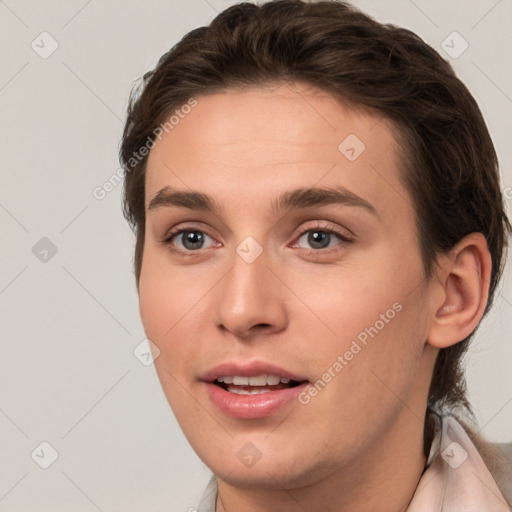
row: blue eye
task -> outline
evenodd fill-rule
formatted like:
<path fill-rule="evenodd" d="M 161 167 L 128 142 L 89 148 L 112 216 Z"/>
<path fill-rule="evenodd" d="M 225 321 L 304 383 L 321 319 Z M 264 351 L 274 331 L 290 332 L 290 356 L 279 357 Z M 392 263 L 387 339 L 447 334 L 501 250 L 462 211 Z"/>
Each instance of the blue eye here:
<path fill-rule="evenodd" d="M 203 232 L 196 230 L 192 230 L 182 229 L 173 233 L 166 239 L 166 243 L 171 244 L 177 245 L 179 249 L 187 251 L 192 251 L 205 248 L 204 246 L 207 239 L 212 240 L 211 237 Z M 181 242 L 181 246 L 179 243 L 176 242 Z"/>
<path fill-rule="evenodd" d="M 319 250 L 328 248 L 338 244 L 341 242 L 350 242 L 351 240 L 337 232 L 329 228 L 315 228 L 304 231 L 298 240 L 298 246 L 308 249 L 315 249 Z M 304 238 L 309 247 L 305 247 L 299 242 Z"/>
<path fill-rule="evenodd" d="M 184 256 L 194 256 L 201 254 L 201 250 L 209 249 L 213 247 L 220 247 L 223 245 L 201 230 L 190 228 L 179 228 L 168 234 L 161 243 L 167 247 L 173 253 Z M 319 226 L 314 228 L 304 229 L 293 246 L 304 250 L 312 256 L 316 255 L 320 256 L 335 250 L 341 245 L 352 243 L 352 239 L 329 227 Z"/>
<path fill-rule="evenodd" d="M 304 235 L 301 236 L 299 240 L 306 237 L 308 244 L 313 248 L 317 249 L 321 249 L 325 248 L 329 246 L 332 239 L 332 234 L 317 230 L 313 231 L 310 231 Z"/>

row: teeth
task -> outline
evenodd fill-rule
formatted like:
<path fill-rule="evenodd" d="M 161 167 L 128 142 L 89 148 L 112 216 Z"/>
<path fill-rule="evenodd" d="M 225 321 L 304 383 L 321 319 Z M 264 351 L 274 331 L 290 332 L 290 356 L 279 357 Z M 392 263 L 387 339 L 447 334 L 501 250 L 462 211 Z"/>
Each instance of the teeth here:
<path fill-rule="evenodd" d="M 287 384 L 290 382 L 290 378 L 281 377 L 273 375 L 262 374 L 262 375 L 248 377 L 246 376 L 219 376 L 217 379 L 218 382 L 222 382 L 226 384 L 233 384 L 236 386 L 263 386 L 267 385 L 272 386 L 277 385 L 280 383 Z"/>
<path fill-rule="evenodd" d="M 267 385 L 268 380 L 270 380 L 270 376 L 268 377 L 264 374 L 259 376 L 249 377 L 248 382 L 249 385 L 254 386 L 263 386 Z"/>
<path fill-rule="evenodd" d="M 244 395 L 249 395 L 262 394 L 267 393 L 271 391 L 270 389 L 260 389 L 262 388 L 249 390 L 246 388 L 238 388 L 235 386 L 228 386 L 228 391 L 235 394 Z"/>

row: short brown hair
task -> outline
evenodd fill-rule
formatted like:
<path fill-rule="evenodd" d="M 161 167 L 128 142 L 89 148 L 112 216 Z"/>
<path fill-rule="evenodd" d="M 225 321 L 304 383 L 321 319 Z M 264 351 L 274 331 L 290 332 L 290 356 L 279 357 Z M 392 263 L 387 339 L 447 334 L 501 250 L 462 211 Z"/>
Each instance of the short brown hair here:
<path fill-rule="evenodd" d="M 135 162 L 132 156 L 149 140 L 155 140 L 154 131 L 173 110 L 186 103 L 191 96 L 212 93 L 230 88 L 258 86 L 286 81 L 304 82 L 332 94 L 341 101 L 371 109 L 393 121 L 402 141 L 401 150 L 404 170 L 401 177 L 414 202 L 418 241 L 427 277 L 431 277 L 438 254 L 449 250 L 466 235 L 478 231 L 485 236 L 492 259 L 492 270 L 486 314 L 491 306 L 504 263 L 504 252 L 511 227 L 505 211 L 500 186 L 497 156 L 485 123 L 477 104 L 465 85 L 456 77 L 450 65 L 418 36 L 411 31 L 388 24 L 381 24 L 344 2 L 334 1 L 307 2 L 299 0 L 274 0 L 259 6 L 251 3 L 234 5 L 218 15 L 210 25 L 193 30 L 160 59 L 155 69 L 144 75 L 142 91 L 132 91 L 120 152 L 121 163 L 127 172 L 125 180 L 124 214 L 136 232 L 134 268 L 138 287 L 142 260 L 145 231 L 145 168 L 147 157 Z M 429 406 L 460 405 L 470 408 L 466 396 L 462 358 L 471 336 L 439 352 L 429 392 Z"/>

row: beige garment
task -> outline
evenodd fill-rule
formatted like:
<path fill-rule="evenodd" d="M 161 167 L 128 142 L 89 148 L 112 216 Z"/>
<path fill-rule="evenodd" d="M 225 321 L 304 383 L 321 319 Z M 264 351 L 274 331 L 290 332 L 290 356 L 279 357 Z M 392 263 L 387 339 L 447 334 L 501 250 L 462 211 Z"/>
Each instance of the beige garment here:
<path fill-rule="evenodd" d="M 460 423 L 452 415 L 445 415 L 440 419 L 426 467 L 406 512 L 509 512 L 511 509 L 477 449 Z M 203 495 L 197 512 L 215 512 L 217 490 L 216 477 L 212 477 Z M 505 466 L 498 477 L 503 491 L 509 493 L 512 486 L 512 473 Z M 505 445 L 506 450 L 512 450 L 509 445 Z"/>
<path fill-rule="evenodd" d="M 420 480 L 414 495 L 406 512 L 509 512 L 510 508 L 498 486 L 477 449 L 460 423 L 452 416 L 442 416 L 441 427 L 434 438 L 427 467 Z"/>

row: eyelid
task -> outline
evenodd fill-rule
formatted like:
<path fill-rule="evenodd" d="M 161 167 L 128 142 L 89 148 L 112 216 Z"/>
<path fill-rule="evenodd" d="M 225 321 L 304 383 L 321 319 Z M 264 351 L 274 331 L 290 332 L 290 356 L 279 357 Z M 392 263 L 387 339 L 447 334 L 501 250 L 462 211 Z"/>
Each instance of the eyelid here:
<path fill-rule="evenodd" d="M 207 235 L 212 239 L 216 239 L 217 237 L 211 234 L 208 225 L 203 223 L 199 221 L 187 221 L 179 223 L 167 230 L 162 237 L 161 241 L 164 242 L 184 231 L 197 231 L 203 233 Z M 189 225 L 189 222 L 195 223 L 193 225 Z"/>
<path fill-rule="evenodd" d="M 295 239 L 301 236 L 306 232 L 318 230 L 319 231 L 324 231 L 339 236 L 342 240 L 347 241 L 354 241 L 357 237 L 352 231 L 345 227 L 344 228 L 336 227 L 330 226 L 332 225 L 322 223 L 322 221 L 316 221 L 316 224 L 312 225 L 303 225 L 298 228 L 298 232 L 295 236 Z M 347 233 L 343 233 L 344 229 Z"/>

